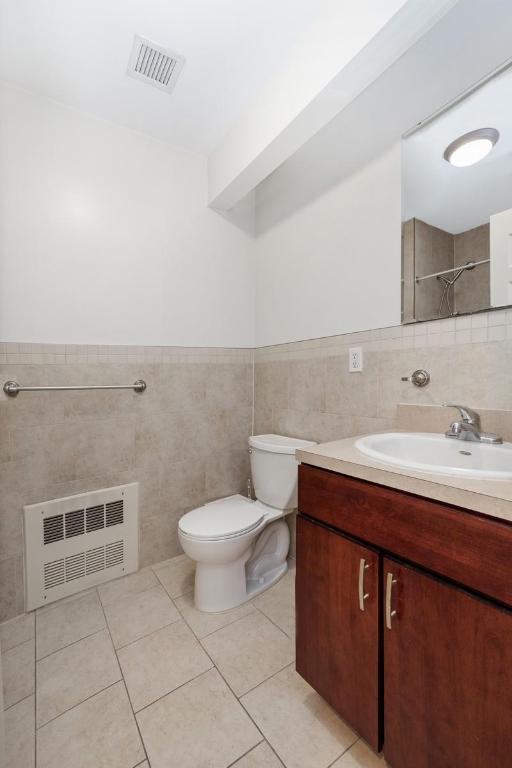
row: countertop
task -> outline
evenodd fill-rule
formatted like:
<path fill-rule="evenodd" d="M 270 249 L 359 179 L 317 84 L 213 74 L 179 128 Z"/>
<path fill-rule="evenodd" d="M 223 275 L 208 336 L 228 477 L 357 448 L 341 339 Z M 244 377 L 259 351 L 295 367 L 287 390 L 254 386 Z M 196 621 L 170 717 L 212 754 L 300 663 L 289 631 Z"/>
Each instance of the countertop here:
<path fill-rule="evenodd" d="M 512 523 L 512 482 L 500 480 L 470 479 L 447 475 L 436 475 L 388 465 L 366 457 L 354 447 L 359 436 L 316 445 L 307 449 L 296 450 L 296 457 L 300 462 L 407 492 L 438 501 L 450 504 Z"/>

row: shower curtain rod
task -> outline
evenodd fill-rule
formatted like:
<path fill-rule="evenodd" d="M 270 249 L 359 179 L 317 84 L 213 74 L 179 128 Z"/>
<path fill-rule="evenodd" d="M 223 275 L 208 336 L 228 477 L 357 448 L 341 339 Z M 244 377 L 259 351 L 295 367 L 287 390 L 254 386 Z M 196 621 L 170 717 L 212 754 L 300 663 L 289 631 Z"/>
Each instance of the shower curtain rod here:
<path fill-rule="evenodd" d="M 415 282 L 419 282 L 428 279 L 460 271 L 460 270 L 465 271 L 472 269 L 477 266 L 488 263 L 490 263 L 490 258 L 474 262 L 469 262 L 464 265 L 460 265 L 457 267 L 422 276 L 415 278 Z"/>

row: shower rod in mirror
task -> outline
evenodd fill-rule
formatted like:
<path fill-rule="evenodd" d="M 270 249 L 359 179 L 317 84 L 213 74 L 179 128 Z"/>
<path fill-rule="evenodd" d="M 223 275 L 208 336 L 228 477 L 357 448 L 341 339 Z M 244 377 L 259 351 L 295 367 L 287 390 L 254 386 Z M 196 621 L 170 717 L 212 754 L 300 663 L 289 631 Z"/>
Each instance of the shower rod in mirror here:
<path fill-rule="evenodd" d="M 129 385 L 81 385 L 57 386 L 22 386 L 14 381 L 6 381 L 3 386 L 3 390 L 5 394 L 11 397 L 16 397 L 20 391 L 32 391 L 36 392 L 43 391 L 66 391 L 89 390 L 131 389 L 136 392 L 141 393 L 145 391 L 147 387 L 146 381 L 140 379 Z"/>
<path fill-rule="evenodd" d="M 474 262 L 469 262 L 466 264 L 460 265 L 456 267 L 425 275 L 421 276 L 415 278 L 416 282 L 419 282 L 427 279 L 440 277 L 444 275 L 453 273 L 458 272 L 461 274 L 466 271 L 474 269 L 475 267 L 483 264 L 490 263 L 490 259 L 489 258 L 481 260 Z"/>

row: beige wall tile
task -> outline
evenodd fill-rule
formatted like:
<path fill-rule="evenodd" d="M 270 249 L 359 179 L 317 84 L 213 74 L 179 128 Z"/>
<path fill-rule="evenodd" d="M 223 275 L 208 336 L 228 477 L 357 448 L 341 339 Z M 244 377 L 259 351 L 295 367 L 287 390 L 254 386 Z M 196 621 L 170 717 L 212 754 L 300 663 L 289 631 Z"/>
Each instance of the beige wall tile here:
<path fill-rule="evenodd" d="M 40 353 L 44 345 L 30 345 L 23 352 L 27 359 L 25 363 L 0 364 L 2 380 L 13 379 L 23 384 L 55 385 L 128 383 L 142 377 L 149 385 L 143 396 L 129 391 L 22 393 L 15 399 L 0 397 L 0 488 L 0 621 L 23 612 L 22 552 L 23 548 L 21 521 L 23 505 L 134 481 L 140 482 L 141 565 L 156 563 L 180 552 L 176 527 L 182 513 L 212 498 L 244 489 L 249 470 L 244 451 L 252 427 L 253 373 L 252 350 L 230 350 L 151 348 L 83 348 L 72 345 L 64 362 L 56 359 L 61 349 L 43 350 L 53 356 L 51 364 Z M 216 460 L 210 463 L 208 489 L 206 460 L 215 452 Z M 19 344 L 10 350 L 19 354 Z M 38 364 L 28 362 L 37 356 Z"/>

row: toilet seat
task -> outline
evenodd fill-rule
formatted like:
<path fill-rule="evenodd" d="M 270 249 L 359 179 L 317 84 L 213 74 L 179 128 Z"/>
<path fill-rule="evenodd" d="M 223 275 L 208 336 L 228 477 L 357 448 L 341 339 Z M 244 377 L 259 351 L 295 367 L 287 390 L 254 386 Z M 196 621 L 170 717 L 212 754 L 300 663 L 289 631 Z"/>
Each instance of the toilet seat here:
<path fill-rule="evenodd" d="M 186 513 L 179 521 L 179 530 L 184 536 L 199 540 L 212 541 L 234 538 L 241 536 L 258 528 L 264 520 L 265 515 L 261 505 L 240 495 L 236 495 L 210 503 Z"/>

